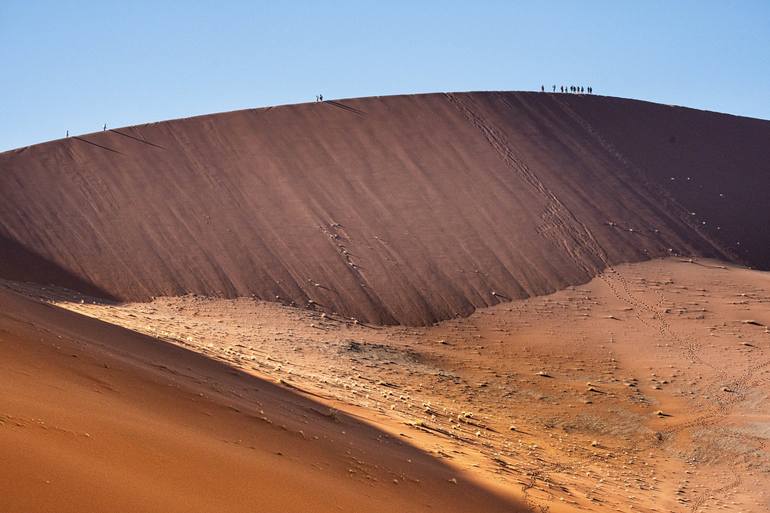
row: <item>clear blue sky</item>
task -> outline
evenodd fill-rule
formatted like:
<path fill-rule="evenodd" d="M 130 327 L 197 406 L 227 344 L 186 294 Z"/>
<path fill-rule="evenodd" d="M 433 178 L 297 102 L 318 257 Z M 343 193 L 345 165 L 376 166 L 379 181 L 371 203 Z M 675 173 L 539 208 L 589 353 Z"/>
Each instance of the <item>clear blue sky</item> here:
<path fill-rule="evenodd" d="M 69 129 L 71 134 L 97 131 L 105 122 L 112 127 L 241 108 L 312 101 L 316 93 L 335 98 L 419 92 L 481 90 L 533 90 L 544 84 L 576 83 L 594 86 L 595 92 L 770 119 L 770 1 L 592 1 L 382 1 L 292 2 L 226 1 L 62 1 L 0 0 L 0 151 L 60 137 Z"/>

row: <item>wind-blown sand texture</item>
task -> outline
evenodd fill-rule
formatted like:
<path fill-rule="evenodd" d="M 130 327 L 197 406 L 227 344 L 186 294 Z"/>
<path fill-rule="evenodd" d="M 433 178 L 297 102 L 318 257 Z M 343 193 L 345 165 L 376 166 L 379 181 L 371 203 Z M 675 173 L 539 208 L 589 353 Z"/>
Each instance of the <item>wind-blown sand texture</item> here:
<path fill-rule="evenodd" d="M 182 482 L 156 480 L 146 494 L 177 497 L 193 482 L 223 503 L 243 485 L 259 504 L 306 504 L 320 511 L 335 511 L 326 501 L 316 502 L 317 487 L 295 497 L 293 488 L 274 488 L 276 480 L 259 472 L 260 466 L 280 461 L 299 489 L 320 473 L 328 479 L 324 484 L 350 501 L 338 503 L 346 511 L 376 511 L 380 500 L 402 500 L 390 511 L 418 511 L 430 504 L 434 511 L 495 511 L 495 496 L 529 504 L 534 512 L 724 512 L 764 513 L 770 505 L 770 430 L 770 274 L 720 265 L 716 262 L 667 259 L 617 267 L 590 282 L 551 295 L 503 304 L 428 328 L 368 327 L 318 313 L 245 298 L 231 300 L 199 297 L 158 298 L 150 303 L 110 304 L 63 291 L 11 283 L 6 286 L 38 299 L 161 339 L 154 340 L 52 309 L 3 296 L 2 311 L 22 311 L 23 328 L 39 335 L 13 343 L 14 331 L 0 331 L 2 353 L 0 450 L 22 462 L 0 469 L 0 482 L 17 483 L 7 496 L 33 504 L 79 495 L 83 470 L 115 461 L 122 462 L 97 480 L 107 491 L 115 479 L 139 480 L 133 473 L 153 471 L 154 462 L 125 448 L 149 437 L 152 451 L 160 453 Z M 221 463 L 215 482 L 207 482 L 209 457 Z M 455 486 L 469 486 L 468 503 L 454 495 Z M 16 454 L 18 439 L 37 449 Z M 192 494 L 183 501 L 193 507 L 201 496 Z M 145 497 L 143 511 L 154 511 L 152 499 Z M 210 451 L 189 453 L 191 442 Z M 203 355 L 168 348 L 168 342 Z M 102 366 L 116 352 L 122 361 Z M 367 497 L 354 493 L 364 482 Z M 142 422 L 120 422 L 125 414 Z M 442 464 L 419 463 L 429 456 Z M 72 413 L 62 419 L 62 406 Z M 48 458 L 58 473 L 48 471 Z M 125 412 L 115 420 L 109 412 Z"/>
<path fill-rule="evenodd" d="M 770 122 L 612 98 L 522 93 L 474 93 L 382 97 L 247 110 L 110 130 L 0 153 L 0 250 L 2 278 L 57 284 L 110 299 L 138 300 L 191 293 L 225 297 L 246 296 L 321 309 L 368 322 L 420 325 L 468 314 L 501 301 L 553 292 L 567 285 L 587 282 L 608 265 L 674 254 L 697 255 L 743 261 L 766 270 L 770 265 L 770 229 L 762 213 L 770 180 Z"/>
<path fill-rule="evenodd" d="M 280 511 L 315 512 L 529 512 L 764 513 L 770 510 L 770 232 L 770 122 L 615 98 L 523 93 L 453 93 L 345 100 L 240 111 L 116 129 L 0 153 L 0 513 Z"/>
<path fill-rule="evenodd" d="M 353 417 L 201 355 L 93 319 L 25 299 L 5 289 L 0 289 L 0 509 L 4 513 L 58 512 L 240 512 L 269 511 L 293 512 L 368 511 L 522 511 L 513 504 L 483 489 L 430 455 Z"/>

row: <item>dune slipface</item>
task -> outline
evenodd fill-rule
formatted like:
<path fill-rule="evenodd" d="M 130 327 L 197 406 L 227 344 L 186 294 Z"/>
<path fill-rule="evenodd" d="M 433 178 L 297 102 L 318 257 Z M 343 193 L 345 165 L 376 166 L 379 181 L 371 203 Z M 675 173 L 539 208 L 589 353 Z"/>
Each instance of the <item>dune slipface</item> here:
<path fill-rule="evenodd" d="M 585 282 L 610 265 L 672 254 L 701 255 L 770 268 L 770 228 L 756 213 L 760 190 L 770 190 L 770 122 L 612 98 L 523 93 L 469 93 L 358 99 L 239 111 L 111 130 L 0 153 L 0 275 L 7 279 L 45 281 L 120 300 L 144 300 L 153 296 L 195 293 L 228 297 L 247 296 L 318 308 L 375 323 L 424 324 L 461 315 L 504 300 L 552 292 L 570 284 Z M 25 265 L 31 258 L 44 273 L 28 273 Z"/>

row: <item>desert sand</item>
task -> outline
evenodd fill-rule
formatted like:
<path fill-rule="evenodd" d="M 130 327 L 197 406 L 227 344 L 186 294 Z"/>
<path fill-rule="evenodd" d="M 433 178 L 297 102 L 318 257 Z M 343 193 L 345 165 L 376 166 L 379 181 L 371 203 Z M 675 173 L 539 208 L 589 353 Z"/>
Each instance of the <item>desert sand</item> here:
<path fill-rule="evenodd" d="M 0 509 L 5 513 L 151 511 L 162 512 L 261 511 L 325 512 L 330 511 L 522 511 L 516 507 L 402 438 L 386 433 L 351 414 L 330 407 L 292 389 L 262 380 L 205 356 L 109 324 L 26 299 L 4 288 L 0 293 L 0 455 Z"/>
<path fill-rule="evenodd" d="M 770 382 L 770 231 L 765 200 L 770 185 L 770 122 L 616 98 L 523 93 L 453 93 L 355 99 L 240 111 L 130 127 L 64 139 L 0 154 L 0 440 L 1 511 L 304 511 L 765 512 L 770 510 Z"/>
<path fill-rule="evenodd" d="M 158 427 L 140 430 L 161 438 L 157 445 L 165 448 L 168 425 L 205 425 L 209 433 L 198 434 L 212 454 L 246 451 L 245 462 L 272 457 L 277 446 L 290 457 L 287 472 L 315 478 L 313 462 L 339 470 L 329 486 L 345 489 L 347 465 L 364 476 L 374 495 L 389 492 L 392 478 L 411 488 L 395 493 L 403 499 L 418 490 L 426 494 L 424 503 L 444 511 L 494 511 L 495 501 L 469 506 L 455 498 L 439 507 L 430 497 L 448 498 L 454 487 L 443 488 L 455 475 L 512 502 L 526 503 L 535 511 L 766 511 L 770 501 L 770 454 L 767 450 L 770 382 L 770 274 L 712 262 L 669 259 L 621 266 L 585 284 L 550 295 L 486 308 L 465 319 L 446 321 L 427 328 L 366 326 L 315 312 L 245 298 L 232 300 L 189 296 L 157 299 L 149 303 L 106 303 L 60 289 L 5 283 L 26 296 L 104 321 L 97 323 L 34 304 L 36 332 L 66 320 L 89 329 L 89 339 L 129 340 L 131 345 L 104 344 L 61 346 L 67 339 L 53 338 L 49 356 L 31 355 L 31 361 L 64 360 L 78 379 L 69 385 L 79 391 L 66 409 L 77 413 L 75 427 L 57 418 L 58 408 L 43 408 L 53 387 L 64 387 L 60 370 L 42 388 L 36 362 L 26 383 L 14 376 L 9 396 L 32 410 L 24 417 L 4 418 L 6 428 L 20 422 L 15 434 L 32 445 L 52 430 L 81 443 L 96 445 L 99 431 L 110 437 L 105 445 L 93 448 L 95 461 L 136 437 L 134 422 L 103 426 L 101 414 L 92 413 L 93 404 L 134 413 L 127 397 L 101 398 L 120 389 L 151 410 L 138 418 Z M 132 369 L 131 384 L 110 364 L 102 369 L 103 353 L 83 371 L 78 369 L 93 348 L 121 354 L 135 365 L 136 355 L 152 359 Z M 18 376 L 18 346 L 13 346 L 4 363 Z M 362 451 L 338 462 L 334 443 Z M 38 470 L 28 484 L 43 492 L 46 473 Z M 30 310 L 34 305 L 14 297 L 13 309 Z M 33 378 L 43 397 L 25 395 Z M 421 457 L 432 479 L 413 470 Z M 245 483 L 233 481 L 221 491 L 226 495 Z M 146 334 L 150 339 L 117 329 L 115 325 Z M 181 466 L 195 468 L 195 459 Z M 415 503 L 403 511 L 420 510 Z"/>

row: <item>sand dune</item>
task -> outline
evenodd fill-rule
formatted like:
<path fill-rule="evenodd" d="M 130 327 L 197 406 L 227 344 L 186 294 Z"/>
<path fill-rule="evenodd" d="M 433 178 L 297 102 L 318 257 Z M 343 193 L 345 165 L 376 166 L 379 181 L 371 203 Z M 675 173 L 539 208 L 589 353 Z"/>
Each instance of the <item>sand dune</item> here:
<path fill-rule="evenodd" d="M 589 280 L 609 265 L 674 254 L 702 255 L 769 268 L 770 231 L 757 209 L 770 185 L 770 122 L 611 98 L 521 93 L 472 93 L 369 98 L 240 111 L 124 128 L 37 145 L 0 154 L 0 239 L 1 277 L 16 280 L 53 283 L 104 297 L 130 301 L 191 293 L 227 297 L 247 296 L 333 312 L 373 323 L 430 324 L 507 300 L 548 293 Z M 30 259 L 40 271 L 29 271 Z"/>
<path fill-rule="evenodd" d="M 770 186 L 770 122 L 766 121 L 642 102 L 629 102 L 614 98 L 587 97 L 582 102 L 568 96 L 564 99 L 582 123 L 606 144 L 644 174 L 649 183 L 665 192 L 687 209 L 694 222 L 713 238 L 720 240 L 727 249 L 755 268 L 770 270 L 770 227 L 766 221 L 767 202 L 764 198 Z"/>
<path fill-rule="evenodd" d="M 502 304 L 427 328 L 387 327 L 375 329 L 325 317 L 318 313 L 243 298 L 231 300 L 195 297 L 159 298 L 150 303 L 93 304 L 57 291 L 28 288 L 27 292 L 85 314 L 147 333 L 222 361 L 245 372 L 285 382 L 338 401 L 338 408 L 355 414 L 453 464 L 490 488 L 508 491 L 527 501 L 536 512 L 573 513 L 589 511 L 765 513 L 770 505 L 770 430 L 770 274 L 703 261 L 667 259 L 620 266 L 585 284 L 542 297 Z"/>
<path fill-rule="evenodd" d="M 200 355 L 130 331 L 45 304 L 39 304 L 0 287 L 0 509 L 3 513 L 151 511 L 155 512 L 270 511 L 294 512 L 361 511 L 515 511 L 524 509 L 476 485 L 456 469 L 392 436 L 286 387 L 277 386 Z"/>
<path fill-rule="evenodd" d="M 615 98 L 523 93 L 457 93 L 343 100 L 223 113 L 93 133 L 0 153 L 0 365 L 0 512 L 160 511 L 440 512 L 719 511 L 762 513 L 768 510 L 769 274 L 745 266 L 770 270 L 770 237 L 766 201 L 770 186 L 770 122 Z"/>

